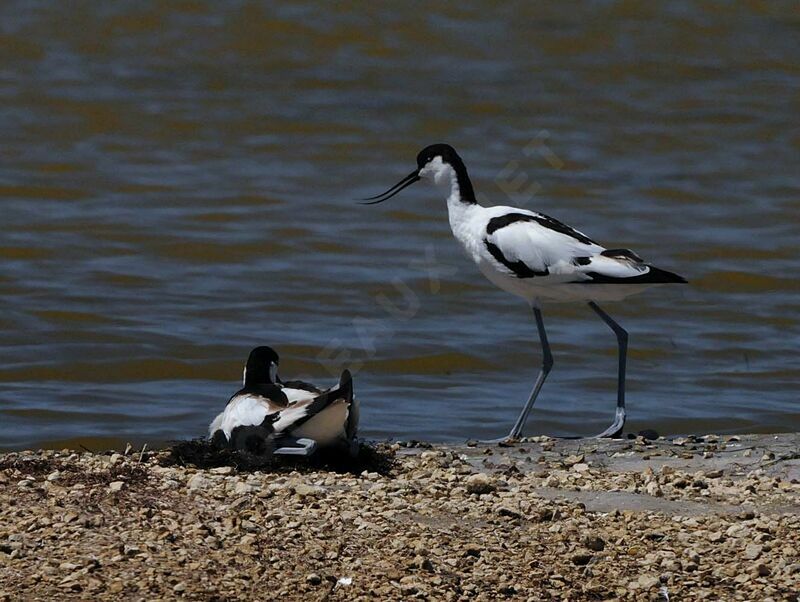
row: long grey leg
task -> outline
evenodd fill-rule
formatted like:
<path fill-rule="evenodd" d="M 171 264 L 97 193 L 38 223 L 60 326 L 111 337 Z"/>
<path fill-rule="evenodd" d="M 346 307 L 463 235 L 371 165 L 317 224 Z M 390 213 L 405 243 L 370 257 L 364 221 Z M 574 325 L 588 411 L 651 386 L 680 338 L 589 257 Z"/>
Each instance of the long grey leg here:
<path fill-rule="evenodd" d="M 553 360 L 544 325 L 541 310 L 534 306 L 533 310 L 537 325 L 542 351 L 542 366 L 534 386 L 526 403 L 515 424 L 508 435 L 508 439 L 513 439 L 518 438 L 527 420 L 528 416 L 543 385 L 545 380 L 553 365 Z"/>
<path fill-rule="evenodd" d="M 626 420 L 625 401 L 626 360 L 628 339 L 628 333 L 595 303 L 591 301 L 587 304 L 613 331 L 617 337 L 618 347 L 618 380 L 617 403 L 614 421 L 611 426 L 597 436 L 598 438 L 613 437 L 620 437 Z"/>

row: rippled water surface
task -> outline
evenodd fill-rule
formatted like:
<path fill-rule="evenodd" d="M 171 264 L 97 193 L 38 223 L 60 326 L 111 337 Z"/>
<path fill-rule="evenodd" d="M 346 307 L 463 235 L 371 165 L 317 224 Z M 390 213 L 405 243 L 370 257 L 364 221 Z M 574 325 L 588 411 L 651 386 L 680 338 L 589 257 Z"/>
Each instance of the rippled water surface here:
<path fill-rule="evenodd" d="M 289 6 L 184 0 L 176 2 L 68 3 L 5 2 L 0 9 L 0 447 L 157 441 L 199 435 L 235 388 L 250 347 L 265 343 L 279 348 L 284 374 L 331 381 L 341 364 L 354 365 L 367 436 L 447 440 L 501 435 L 510 427 L 533 381 L 539 360 L 534 323 L 523 303 L 489 285 L 461 255 L 449 232 L 444 201 L 420 184 L 378 208 L 356 206 L 351 199 L 381 191 L 412 169 L 418 148 L 432 142 L 448 141 L 459 149 L 485 202 L 523 205 L 568 221 L 608 247 L 631 247 L 654 263 L 689 277 L 691 286 L 662 288 L 606 308 L 630 331 L 629 427 L 671 433 L 799 430 L 800 340 L 798 267 L 800 211 L 800 14 L 795 3 L 591 2 L 576 6 L 478 3 L 386 8 L 294 3 Z M 614 336 L 585 306 L 545 308 L 556 366 L 528 425 L 528 433 L 585 434 L 600 430 L 612 416 L 615 372 Z"/>

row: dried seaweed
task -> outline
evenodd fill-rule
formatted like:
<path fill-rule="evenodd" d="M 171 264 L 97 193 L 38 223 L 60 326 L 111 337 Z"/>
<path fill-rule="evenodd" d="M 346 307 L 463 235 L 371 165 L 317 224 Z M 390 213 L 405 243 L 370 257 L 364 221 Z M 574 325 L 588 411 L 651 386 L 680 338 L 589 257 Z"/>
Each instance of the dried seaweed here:
<path fill-rule="evenodd" d="M 255 454 L 219 447 L 204 439 L 194 439 L 175 443 L 160 461 L 162 466 L 192 466 L 203 469 L 225 466 L 231 466 L 240 472 L 284 472 L 299 471 L 303 472 L 324 471 L 339 473 L 361 474 L 363 472 L 373 472 L 386 476 L 390 475 L 394 466 L 394 452 L 385 444 L 360 443 L 357 455 L 353 456 L 347 450 L 334 447 L 319 450 L 309 457 L 293 457 Z"/>

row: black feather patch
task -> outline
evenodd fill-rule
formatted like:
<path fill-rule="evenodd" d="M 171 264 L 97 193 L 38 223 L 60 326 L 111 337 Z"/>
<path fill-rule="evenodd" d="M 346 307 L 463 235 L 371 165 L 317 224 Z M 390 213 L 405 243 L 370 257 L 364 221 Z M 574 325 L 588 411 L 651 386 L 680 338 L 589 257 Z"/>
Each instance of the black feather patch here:
<path fill-rule="evenodd" d="M 601 252 L 601 255 L 606 257 L 620 259 L 625 259 L 630 260 L 637 263 L 643 263 L 644 260 L 640 257 L 633 251 L 629 249 L 608 249 Z"/>
<path fill-rule="evenodd" d="M 323 391 L 312 384 L 303 381 L 297 380 L 290 381 L 279 381 L 279 383 L 282 387 L 303 390 L 308 391 L 312 393 L 320 393 Z"/>
<path fill-rule="evenodd" d="M 650 270 L 646 273 L 630 277 L 614 277 L 608 276 L 594 272 L 588 272 L 585 274 L 593 279 L 590 281 L 584 281 L 585 284 L 643 284 L 674 283 L 687 283 L 688 281 L 681 276 L 652 266 L 648 266 Z"/>
<path fill-rule="evenodd" d="M 493 218 L 487 224 L 486 232 L 490 235 L 500 229 L 517 222 L 535 222 L 546 228 L 568 236 L 582 243 L 590 245 L 598 244 L 580 232 L 569 226 L 555 219 L 543 214 L 530 215 L 521 213 L 509 213 L 504 215 Z"/>
<path fill-rule="evenodd" d="M 335 402 L 343 399 L 350 403 L 352 400 L 352 378 L 349 371 L 345 369 L 338 385 L 322 393 L 316 397 L 305 407 L 306 411 L 304 416 L 298 419 L 290 425 L 290 430 L 294 430 Z"/>
<path fill-rule="evenodd" d="M 485 246 L 491 255 L 500 263 L 510 270 L 517 278 L 529 278 L 545 276 L 549 275 L 549 271 L 547 267 L 542 271 L 537 271 L 532 269 L 520 260 L 513 262 L 508 260 L 497 246 L 493 244 L 486 239 L 484 239 Z"/>
<path fill-rule="evenodd" d="M 248 384 L 237 392 L 230 398 L 229 403 L 239 395 L 251 395 L 261 397 L 279 406 L 284 407 L 288 406 L 288 399 L 279 386 L 272 384 Z"/>

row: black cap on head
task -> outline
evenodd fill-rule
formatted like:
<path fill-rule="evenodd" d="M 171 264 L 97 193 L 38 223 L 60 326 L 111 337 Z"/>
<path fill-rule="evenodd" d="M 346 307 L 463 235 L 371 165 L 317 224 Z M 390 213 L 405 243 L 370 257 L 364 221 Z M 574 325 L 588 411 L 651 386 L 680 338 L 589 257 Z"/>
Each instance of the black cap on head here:
<path fill-rule="evenodd" d="M 436 157 L 440 156 L 443 162 L 447 163 L 455 167 L 459 165 L 463 167 L 463 162 L 453 147 L 447 144 L 441 143 L 437 143 L 426 147 L 417 154 L 417 164 L 420 169 Z"/>
<path fill-rule="evenodd" d="M 245 372 L 245 384 L 268 384 L 273 383 L 273 373 L 272 366 L 277 366 L 279 363 L 279 356 L 271 347 L 265 346 L 260 346 L 253 349 L 250 353 L 247 362 Z"/>
<path fill-rule="evenodd" d="M 417 156 L 418 169 L 422 169 L 432 160 L 439 156 L 443 162 L 450 165 L 455 170 L 456 174 L 462 201 L 466 203 L 476 203 L 474 192 L 471 181 L 469 178 L 465 164 L 452 146 L 442 143 L 426 146 Z"/>

